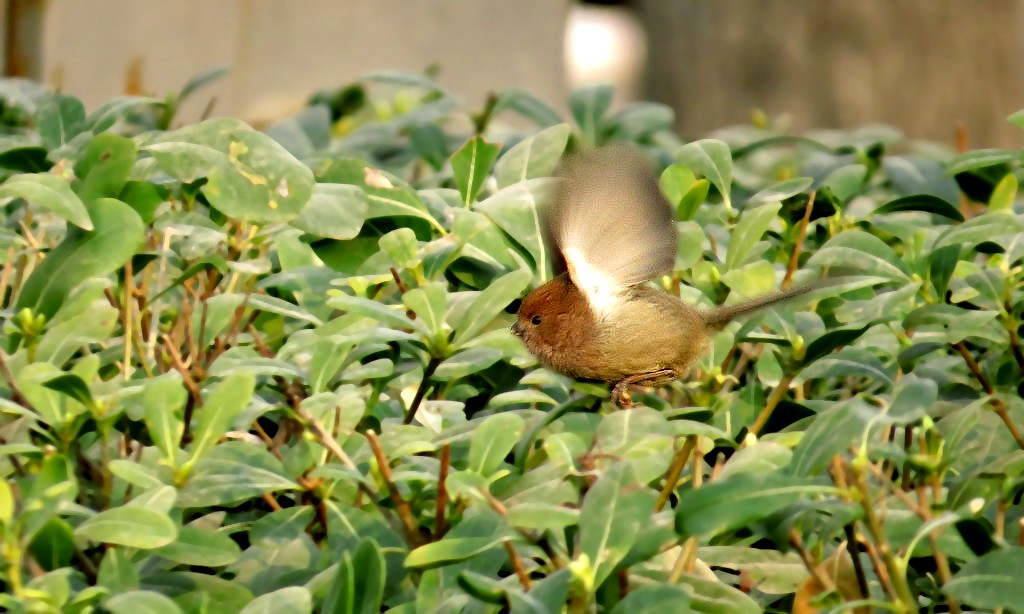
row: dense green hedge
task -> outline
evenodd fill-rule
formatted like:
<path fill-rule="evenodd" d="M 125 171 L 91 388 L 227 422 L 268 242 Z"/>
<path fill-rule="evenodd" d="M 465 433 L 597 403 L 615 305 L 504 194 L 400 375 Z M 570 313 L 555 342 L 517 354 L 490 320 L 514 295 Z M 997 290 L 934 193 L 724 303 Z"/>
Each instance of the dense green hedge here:
<path fill-rule="evenodd" d="M 582 612 L 746 612 L 827 609 L 904 612 L 1017 607 L 1024 580 L 1020 495 L 1024 481 L 1024 359 L 1020 339 L 1024 306 L 1024 210 L 1017 198 L 1021 150 L 964 151 L 906 140 L 891 127 L 785 136 L 763 119 L 690 142 L 671 132 L 671 110 L 644 102 L 610 113 L 611 89 L 594 86 L 572 94 L 569 119 L 521 90 L 499 92 L 474 112 L 433 81 L 417 75 L 379 73 L 341 90 L 317 94 L 301 113 L 259 132 L 232 118 L 176 127 L 175 109 L 217 72 L 198 78 L 177 97 L 120 99 L 88 114 L 77 99 L 19 81 L 0 81 L 0 297 L 4 321 L 0 370 L 0 511 L 2 606 L 12 612 Z M 675 274 L 658 281 L 665 289 L 697 304 L 723 303 L 826 274 L 843 280 L 787 311 L 728 326 L 688 380 L 634 398 L 643 406 L 618 412 L 602 387 L 578 383 L 539 367 L 508 329 L 515 300 L 550 275 L 551 254 L 538 223 L 562 152 L 614 140 L 638 143 L 660 168 L 663 191 L 677 207 L 681 239 Z"/>

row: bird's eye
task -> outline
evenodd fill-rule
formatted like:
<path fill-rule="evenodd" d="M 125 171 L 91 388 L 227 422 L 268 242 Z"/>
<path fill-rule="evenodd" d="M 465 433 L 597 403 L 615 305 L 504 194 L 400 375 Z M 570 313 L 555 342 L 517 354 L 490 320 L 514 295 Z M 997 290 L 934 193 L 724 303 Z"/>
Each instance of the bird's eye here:
<path fill-rule="evenodd" d="M 541 324 L 542 319 L 540 315 L 536 315 L 532 317 L 531 322 L 534 326 Z"/>

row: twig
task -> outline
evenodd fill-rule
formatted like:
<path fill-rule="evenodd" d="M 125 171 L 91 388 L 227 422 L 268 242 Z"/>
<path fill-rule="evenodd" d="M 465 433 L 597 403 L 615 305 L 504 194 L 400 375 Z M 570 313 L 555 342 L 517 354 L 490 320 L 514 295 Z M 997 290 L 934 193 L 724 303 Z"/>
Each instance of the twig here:
<path fill-rule="evenodd" d="M 12 375 L 7 364 L 7 353 L 0 349 L 0 372 L 3 376 L 11 391 L 12 396 L 11 400 L 16 403 L 38 414 L 21 392 Z"/>
<path fill-rule="evenodd" d="M 532 586 L 531 580 L 523 565 L 522 561 L 515 549 L 513 543 L 508 538 L 503 541 L 504 547 L 508 555 L 517 576 L 524 590 L 528 592 Z"/>
<path fill-rule="evenodd" d="M 368 430 L 365 434 L 375 458 L 382 478 L 388 490 L 391 499 L 395 506 L 405 532 L 407 542 L 414 547 L 419 545 L 422 540 L 418 530 L 409 505 L 404 499 L 392 479 L 389 463 L 382 450 L 376 434 L 373 430 Z"/>
<path fill-rule="evenodd" d="M 962 341 L 952 345 L 963 357 L 969 369 L 989 397 L 989 402 L 993 405 L 995 412 L 1004 423 L 1020 449 L 1024 449 L 1024 438 L 1010 416 L 1006 406 L 995 394 L 995 390 L 963 342 Z"/>
<path fill-rule="evenodd" d="M 696 444 L 697 440 L 697 436 L 688 436 L 685 441 L 683 446 L 675 456 L 666 474 L 664 484 L 654 507 L 655 512 L 661 511 L 669 500 L 671 494 L 675 489 L 679 478 Z"/>
<path fill-rule="evenodd" d="M 427 390 L 430 384 L 430 378 L 441 363 L 441 359 L 435 357 L 431 357 L 424 369 L 422 379 L 403 421 L 403 424 L 411 424 L 413 421 L 423 399 L 427 394 Z"/>
<path fill-rule="evenodd" d="M 446 482 L 450 466 L 450 444 L 446 443 L 442 448 L 441 452 L 438 482 L 435 521 L 434 539 L 441 539 L 446 529 L 447 487 Z"/>
<path fill-rule="evenodd" d="M 892 589 L 896 593 L 892 596 L 901 602 L 906 611 L 911 612 L 917 610 L 917 605 L 913 597 L 905 575 L 893 553 L 879 518 L 875 511 L 870 489 L 863 468 L 853 467 L 853 475 L 856 485 L 856 494 L 864 514 L 864 521 L 877 547 L 878 553 L 888 573 Z M 898 488 L 893 491 L 903 493 Z"/>
<path fill-rule="evenodd" d="M 949 563 L 938 542 L 935 529 L 928 533 L 928 539 L 931 546 L 940 579 L 944 587 L 951 579 L 951 573 Z M 922 520 L 926 523 L 932 520 L 932 516 L 926 494 L 923 485 L 919 485 L 916 489 L 918 501 L 918 513 Z M 951 596 L 947 594 L 946 601 L 951 614 L 960 614 L 960 608 L 958 602 Z"/>
<path fill-rule="evenodd" d="M 776 407 L 786 395 L 793 380 L 793 376 L 787 374 L 781 380 L 767 400 L 764 408 L 758 416 L 755 422 L 748 431 L 751 434 L 758 435 L 760 431 L 765 425 L 772 414 Z"/>
<path fill-rule="evenodd" d="M 858 585 L 859 592 L 862 599 L 866 599 L 870 597 L 870 593 L 866 576 L 860 556 L 858 545 L 859 543 L 853 523 L 844 525 L 844 532 L 846 536 L 849 551 L 853 564 Z"/>
<path fill-rule="evenodd" d="M 792 279 L 798 265 L 798 261 L 801 251 L 807 228 L 812 211 L 816 196 L 816 191 L 812 191 L 805 209 L 804 215 L 801 220 L 794 246 L 781 287 L 783 290 L 788 289 L 792 286 Z"/>
<path fill-rule="evenodd" d="M 794 527 L 789 532 L 789 539 L 790 543 L 797 552 L 805 566 L 807 570 L 824 590 L 829 593 L 836 592 L 836 587 L 834 583 L 814 560 L 804 546 L 801 537 Z"/>

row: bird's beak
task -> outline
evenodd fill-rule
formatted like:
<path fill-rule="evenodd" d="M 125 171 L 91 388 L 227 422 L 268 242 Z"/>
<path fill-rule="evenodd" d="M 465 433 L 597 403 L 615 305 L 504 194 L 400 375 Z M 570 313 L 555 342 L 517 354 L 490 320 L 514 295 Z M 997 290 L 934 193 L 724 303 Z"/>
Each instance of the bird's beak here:
<path fill-rule="evenodd" d="M 522 329 L 518 320 L 516 320 L 512 325 L 510 331 L 515 335 L 521 337 L 522 335 Z"/>

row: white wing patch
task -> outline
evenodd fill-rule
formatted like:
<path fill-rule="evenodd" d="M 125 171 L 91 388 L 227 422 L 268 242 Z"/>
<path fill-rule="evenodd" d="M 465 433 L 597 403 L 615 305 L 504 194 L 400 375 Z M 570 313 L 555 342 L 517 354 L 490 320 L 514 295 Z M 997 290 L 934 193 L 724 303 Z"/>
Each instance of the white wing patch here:
<path fill-rule="evenodd" d="M 563 250 L 570 277 L 574 283 L 583 293 L 591 307 L 600 318 L 606 316 L 616 309 L 621 300 L 621 291 L 625 288 L 620 284 L 616 283 L 613 278 L 595 267 L 585 259 L 583 250 L 575 247 L 569 247 Z"/>

